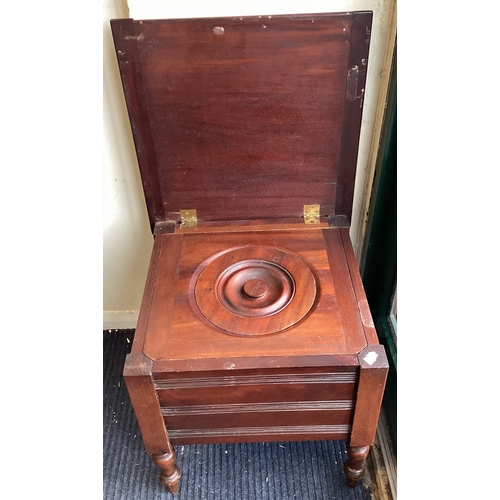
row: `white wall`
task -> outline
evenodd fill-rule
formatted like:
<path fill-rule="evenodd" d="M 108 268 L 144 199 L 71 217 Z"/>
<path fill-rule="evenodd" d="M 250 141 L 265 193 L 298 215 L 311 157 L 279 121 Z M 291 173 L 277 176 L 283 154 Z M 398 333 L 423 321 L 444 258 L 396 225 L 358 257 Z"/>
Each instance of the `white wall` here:
<path fill-rule="evenodd" d="M 104 57 L 104 114 L 103 118 L 104 136 L 104 177 L 103 181 L 104 191 L 103 280 L 103 292 L 104 328 L 135 328 L 153 240 L 150 230 L 130 128 L 109 24 L 111 18 L 129 17 L 126 0 L 104 0 L 104 37 L 103 41 Z"/>
<path fill-rule="evenodd" d="M 104 7 L 104 252 L 104 328 L 134 328 L 145 280 L 152 242 L 138 169 L 109 28 L 109 19 L 119 17 L 130 17 L 138 19 L 264 15 L 372 10 L 374 14 L 370 50 L 370 55 L 358 162 L 351 234 L 356 253 L 359 257 L 362 245 L 378 140 L 383 113 L 385 94 L 395 33 L 395 0 L 319 0 L 297 1 L 261 0 L 238 2 L 224 0 L 171 2 L 158 0 L 127 0 L 105 0 Z"/>

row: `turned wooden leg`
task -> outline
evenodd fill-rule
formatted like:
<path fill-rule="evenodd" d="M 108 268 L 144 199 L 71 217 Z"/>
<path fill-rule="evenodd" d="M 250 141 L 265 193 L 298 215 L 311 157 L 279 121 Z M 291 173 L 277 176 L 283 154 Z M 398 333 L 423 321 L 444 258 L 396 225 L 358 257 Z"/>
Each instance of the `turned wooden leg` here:
<path fill-rule="evenodd" d="M 159 468 L 161 472 L 160 475 L 160 480 L 173 495 L 179 491 L 179 481 L 181 477 L 181 471 L 175 462 L 176 454 L 174 449 L 172 447 L 172 452 L 161 455 L 152 455 L 152 459 Z"/>
<path fill-rule="evenodd" d="M 354 488 L 360 479 L 364 476 L 366 467 L 366 458 L 369 452 L 370 446 L 358 447 L 354 447 L 348 446 L 347 449 L 348 456 L 347 460 L 344 464 L 344 471 L 346 479 L 346 484 L 350 487 Z"/>

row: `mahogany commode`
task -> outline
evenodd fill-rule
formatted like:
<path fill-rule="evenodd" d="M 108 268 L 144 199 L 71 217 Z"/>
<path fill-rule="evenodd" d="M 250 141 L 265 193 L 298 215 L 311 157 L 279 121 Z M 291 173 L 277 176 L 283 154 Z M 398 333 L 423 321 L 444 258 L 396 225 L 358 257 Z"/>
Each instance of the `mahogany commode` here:
<path fill-rule="evenodd" d="M 371 12 L 354 13 L 144 21 L 113 20 L 111 24 L 154 240 L 151 260 L 132 349 L 125 362 L 124 377 L 147 450 L 161 470 L 160 480 L 174 493 L 178 491 L 181 472 L 175 464 L 174 444 L 340 439 L 348 441 L 348 458 L 344 468 L 348 485 L 354 486 L 364 473 L 364 462 L 374 438 L 388 367 L 383 347 L 378 342 L 349 236 L 355 174 L 372 17 Z"/>

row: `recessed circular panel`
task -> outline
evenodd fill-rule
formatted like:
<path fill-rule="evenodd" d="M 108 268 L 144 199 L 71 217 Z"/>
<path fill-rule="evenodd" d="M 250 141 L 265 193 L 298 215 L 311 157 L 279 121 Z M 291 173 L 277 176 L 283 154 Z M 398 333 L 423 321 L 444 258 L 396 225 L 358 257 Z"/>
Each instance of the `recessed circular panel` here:
<path fill-rule="evenodd" d="M 254 259 L 248 259 L 232 265 L 219 276 L 215 290 L 216 298 L 229 312 L 245 317 L 254 317 L 265 316 L 276 313 L 288 304 L 293 297 L 295 286 L 292 276 L 284 269 L 276 264 Z"/>
<path fill-rule="evenodd" d="M 252 336 L 276 333 L 290 327 L 302 319 L 310 311 L 316 296 L 316 282 L 308 265 L 296 254 L 276 247 L 256 246 L 248 246 L 229 250 L 203 263 L 195 274 L 197 278 L 194 288 L 194 302 L 206 320 L 217 327 L 229 333 Z"/>

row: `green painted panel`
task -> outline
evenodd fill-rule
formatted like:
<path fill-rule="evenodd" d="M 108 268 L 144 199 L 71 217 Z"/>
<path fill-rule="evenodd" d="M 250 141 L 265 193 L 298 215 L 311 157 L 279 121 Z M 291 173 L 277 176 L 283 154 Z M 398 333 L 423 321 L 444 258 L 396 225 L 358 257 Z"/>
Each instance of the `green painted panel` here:
<path fill-rule="evenodd" d="M 376 168 L 364 248 L 362 258 L 363 282 L 372 314 L 380 341 L 386 349 L 389 362 L 389 372 L 383 405 L 394 446 L 397 447 L 397 335 L 393 330 L 388 320 L 397 279 L 397 141 L 396 52 L 395 50 L 385 116 Z"/>

